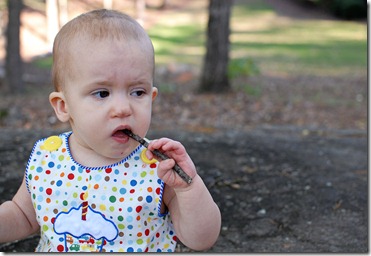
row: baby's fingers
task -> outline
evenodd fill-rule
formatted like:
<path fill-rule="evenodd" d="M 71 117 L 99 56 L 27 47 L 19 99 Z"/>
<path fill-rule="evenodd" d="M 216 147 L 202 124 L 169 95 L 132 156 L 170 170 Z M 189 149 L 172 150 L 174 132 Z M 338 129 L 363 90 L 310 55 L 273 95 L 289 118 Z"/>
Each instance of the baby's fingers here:
<path fill-rule="evenodd" d="M 158 173 L 159 178 L 165 182 L 165 184 L 169 185 L 171 187 L 187 187 L 186 183 L 182 180 L 182 179 L 173 169 L 175 165 L 175 161 L 173 159 L 169 159 L 159 162 Z"/>
<path fill-rule="evenodd" d="M 176 161 L 181 160 L 184 156 L 185 158 L 186 152 L 184 146 L 179 142 L 166 138 L 161 138 L 163 139 L 159 139 L 151 141 L 148 148 L 152 151 L 154 150 L 158 150 L 167 154 L 168 157 L 172 158 Z"/>

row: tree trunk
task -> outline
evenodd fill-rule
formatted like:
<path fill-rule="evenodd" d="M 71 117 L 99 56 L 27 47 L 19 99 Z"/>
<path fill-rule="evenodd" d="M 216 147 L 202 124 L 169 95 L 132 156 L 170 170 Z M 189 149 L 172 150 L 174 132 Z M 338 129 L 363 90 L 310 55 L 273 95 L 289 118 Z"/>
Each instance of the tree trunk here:
<path fill-rule="evenodd" d="M 69 21 L 68 10 L 68 0 L 58 0 L 58 4 L 59 22 L 59 27 L 58 29 L 62 27 L 64 25 Z M 54 42 L 54 37 L 53 40 Z"/>
<path fill-rule="evenodd" d="M 59 30 L 60 26 L 58 0 L 46 0 L 46 8 L 47 28 L 47 36 L 48 44 L 51 51 L 53 45 L 54 39 Z"/>
<path fill-rule="evenodd" d="M 6 84 L 8 92 L 15 93 L 22 92 L 24 88 L 23 87 L 22 75 L 23 73 L 23 64 L 20 53 L 20 27 L 21 25 L 20 16 L 23 5 L 22 0 L 7 0 L 8 16 L 8 23 L 6 33 L 7 42 L 6 45 Z"/>
<path fill-rule="evenodd" d="M 144 23 L 145 11 L 146 7 L 145 0 L 135 0 L 136 15 L 136 19 L 143 27 Z"/>
<path fill-rule="evenodd" d="M 113 0 L 103 0 L 103 6 L 105 9 L 109 9 L 109 10 L 113 9 Z"/>
<path fill-rule="evenodd" d="M 229 48 L 230 42 L 229 43 L 230 25 L 230 15 L 233 2 L 232 0 L 210 0 L 209 9 L 209 16 L 207 32 L 207 50 L 204 61 L 204 65 L 201 77 L 200 92 L 224 92 L 229 90 L 230 86 L 228 76 Z"/>
<path fill-rule="evenodd" d="M 147 0 L 146 3 L 146 8 L 155 9 L 159 10 L 163 9 L 169 4 L 169 0 Z"/>

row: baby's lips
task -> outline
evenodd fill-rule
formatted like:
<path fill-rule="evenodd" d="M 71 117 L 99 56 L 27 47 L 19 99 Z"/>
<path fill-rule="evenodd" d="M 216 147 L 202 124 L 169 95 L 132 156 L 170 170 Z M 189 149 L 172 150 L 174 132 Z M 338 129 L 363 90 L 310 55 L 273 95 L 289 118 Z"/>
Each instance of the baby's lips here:
<path fill-rule="evenodd" d="M 121 126 L 117 128 L 113 131 L 112 136 L 124 137 L 123 136 L 123 135 L 127 136 L 127 132 L 126 134 L 125 130 L 131 131 L 131 129 L 129 127 L 125 126 Z"/>

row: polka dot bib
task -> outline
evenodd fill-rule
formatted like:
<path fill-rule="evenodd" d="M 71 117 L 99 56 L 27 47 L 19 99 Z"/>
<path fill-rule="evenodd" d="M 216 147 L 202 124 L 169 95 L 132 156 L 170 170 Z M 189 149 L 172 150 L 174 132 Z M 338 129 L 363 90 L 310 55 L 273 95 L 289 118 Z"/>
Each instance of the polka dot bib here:
<path fill-rule="evenodd" d="M 161 214 L 160 212 L 164 183 L 157 176 L 157 162 L 149 161 L 143 153 L 146 149 L 142 146 L 138 146 L 130 155 L 117 164 L 99 168 L 87 168 L 77 163 L 70 154 L 68 139 L 72 133 L 70 132 L 37 141 L 33 149 L 27 166 L 26 175 L 27 187 L 31 195 L 38 222 L 41 228 L 41 239 L 35 251 L 78 252 L 147 252 L 174 251 L 177 240 L 169 214 Z"/>

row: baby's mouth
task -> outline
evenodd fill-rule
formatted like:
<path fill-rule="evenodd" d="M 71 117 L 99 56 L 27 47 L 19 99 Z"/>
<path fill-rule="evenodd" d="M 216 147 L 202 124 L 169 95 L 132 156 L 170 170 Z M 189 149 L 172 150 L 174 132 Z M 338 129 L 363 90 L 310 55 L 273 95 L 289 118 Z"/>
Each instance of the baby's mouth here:
<path fill-rule="evenodd" d="M 128 137 L 127 133 L 125 132 L 127 131 L 132 132 L 128 129 L 120 129 L 116 131 L 113 131 L 115 132 L 111 135 L 114 137 L 121 138 Z"/>

